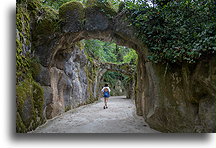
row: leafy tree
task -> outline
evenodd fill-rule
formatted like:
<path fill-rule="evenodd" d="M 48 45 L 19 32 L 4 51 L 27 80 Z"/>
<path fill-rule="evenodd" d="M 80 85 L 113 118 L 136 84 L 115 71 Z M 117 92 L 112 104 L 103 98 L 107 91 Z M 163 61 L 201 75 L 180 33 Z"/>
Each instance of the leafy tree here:
<path fill-rule="evenodd" d="M 123 57 L 124 61 L 124 63 L 129 63 L 135 65 L 137 61 L 138 56 L 137 55 L 135 50 L 132 50 L 128 52 L 128 54 Z"/>
<path fill-rule="evenodd" d="M 135 64 L 135 62 L 137 58 L 136 52 L 129 48 L 128 48 L 121 46 L 116 45 L 118 44 L 107 42 L 105 42 L 97 40 L 85 40 L 85 50 L 87 54 L 93 58 L 102 62 L 107 62 L 120 64 L 121 63 L 128 63 Z"/>
<path fill-rule="evenodd" d="M 120 46 L 114 43 L 104 42 L 97 40 L 84 40 L 85 46 L 85 51 L 88 56 L 91 56 L 88 58 L 92 58 L 97 60 L 101 62 L 107 62 L 120 64 L 123 63 L 129 63 L 135 65 L 136 65 L 137 57 L 137 55 L 135 51 L 126 47 Z M 115 72 L 107 71 L 103 76 L 103 82 L 101 83 L 108 83 L 114 90 L 114 87 L 117 81 L 119 80 L 126 86 L 129 77 L 117 72 Z"/>
<path fill-rule="evenodd" d="M 190 63 L 194 63 L 197 60 L 206 55 L 213 55 L 216 50 L 216 41 L 215 43 L 216 36 L 215 31 L 216 33 L 215 25 L 216 27 L 215 14 L 215 0 L 200 1 L 202 0 L 169 0 L 159 0 L 155 1 L 155 7 L 150 6 L 146 0 L 138 0 L 136 1 L 126 1 L 126 7 L 130 13 L 129 19 L 133 25 L 137 28 L 138 33 L 138 37 L 142 39 L 147 45 L 151 53 L 149 60 L 156 62 L 181 62 L 185 61 Z"/>

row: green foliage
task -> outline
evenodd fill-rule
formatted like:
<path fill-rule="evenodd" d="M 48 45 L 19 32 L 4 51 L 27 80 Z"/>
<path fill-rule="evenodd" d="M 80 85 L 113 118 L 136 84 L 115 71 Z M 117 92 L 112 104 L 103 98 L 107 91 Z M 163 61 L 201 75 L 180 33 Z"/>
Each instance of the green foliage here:
<path fill-rule="evenodd" d="M 198 0 L 194 1 L 190 0 L 172 1 L 164 1 L 156 0 L 157 7 L 150 7 L 146 0 L 140 0 L 135 2 L 127 1 L 126 4 L 127 9 L 130 11 L 130 16 L 129 18 L 133 26 L 137 28 L 138 33 L 138 37 L 144 41 L 147 45 L 150 51 L 149 60 L 156 62 L 172 62 L 172 63 L 185 61 L 190 63 L 194 63 L 197 60 L 203 55 L 215 53 L 216 49 L 216 41 L 215 43 L 216 36 L 215 31 L 216 33 L 215 8 L 215 4 L 213 0 L 204 1 Z"/>
<path fill-rule="evenodd" d="M 109 84 L 110 89 L 111 88 L 114 88 L 117 81 L 118 80 L 123 81 L 126 77 L 126 76 L 122 74 L 117 72 L 107 71 L 103 76 L 103 82 L 101 83 L 103 87 L 104 85 L 105 84 Z M 111 90 L 111 94 L 112 96 L 112 92 Z"/>
<path fill-rule="evenodd" d="M 135 65 L 137 61 L 138 56 L 137 55 L 135 50 L 130 50 L 132 51 L 128 52 L 128 54 L 123 57 L 124 63 L 128 63 L 133 64 Z"/>
<path fill-rule="evenodd" d="M 85 45 L 85 52 L 93 58 L 99 61 L 104 62 L 117 63 L 115 64 L 128 63 L 135 64 L 137 59 L 137 55 L 135 51 L 129 48 L 121 46 L 116 45 L 115 43 L 105 42 L 97 40 L 86 40 L 84 41 Z"/>

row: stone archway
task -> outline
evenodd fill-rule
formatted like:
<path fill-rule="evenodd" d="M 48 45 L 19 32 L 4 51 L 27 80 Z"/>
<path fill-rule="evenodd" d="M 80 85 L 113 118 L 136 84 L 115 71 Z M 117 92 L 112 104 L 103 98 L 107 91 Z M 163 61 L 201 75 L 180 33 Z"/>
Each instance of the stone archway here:
<path fill-rule="evenodd" d="M 97 81 L 98 82 L 100 82 L 104 74 L 108 71 L 110 71 L 120 73 L 126 76 L 128 76 L 132 79 L 128 82 L 129 84 L 127 86 L 126 98 L 134 99 L 134 89 L 135 81 L 136 81 L 134 77 L 134 76 L 136 73 L 135 71 L 136 69 L 134 65 L 131 65 L 127 63 L 120 64 L 108 63 L 97 63 L 97 65 L 99 68 L 98 72 Z M 99 83 L 96 84 L 98 85 L 95 85 L 95 90 L 96 90 L 100 91 L 99 87 Z M 96 97 L 99 97 L 97 96 L 99 95 L 95 94 Z"/>
<path fill-rule="evenodd" d="M 49 118 L 53 117 L 65 110 L 65 102 L 64 97 L 68 94 L 64 94 L 64 90 L 71 88 L 66 78 L 65 80 L 64 63 L 71 59 L 71 54 L 78 56 L 72 59 L 79 61 L 78 66 L 83 67 L 87 62 L 85 57 L 78 48 L 77 43 L 83 39 L 98 39 L 104 41 L 112 41 L 119 45 L 126 46 L 134 49 L 138 54 L 138 61 L 136 74 L 137 82 L 135 88 L 135 100 L 138 115 L 142 115 L 146 120 L 150 126 L 160 131 L 169 132 L 210 132 L 215 131 L 215 126 L 214 122 L 215 112 L 215 58 L 201 61 L 193 66 L 192 70 L 190 66 L 182 64 L 155 64 L 147 61 L 148 51 L 145 45 L 137 38 L 135 29 L 126 20 L 126 12 L 122 11 L 117 13 L 113 12 L 108 6 L 95 3 L 85 6 L 78 2 L 71 2 L 63 5 L 59 10 L 60 30 L 51 34 L 44 36 L 40 34 L 32 35 L 37 37 L 37 42 L 35 46 L 35 52 L 40 61 L 41 67 L 41 77 L 37 80 L 44 86 L 46 95 L 50 98 L 47 104 Z M 78 84 L 76 90 L 87 87 L 87 80 L 83 79 L 84 85 Z M 89 80 L 93 84 L 90 88 L 93 92 L 92 96 L 96 96 L 94 84 L 94 80 Z M 207 73 L 205 74 L 200 70 L 202 69 Z M 201 94 L 198 90 L 203 90 Z M 43 78 L 44 74 L 47 78 Z M 55 103 L 52 103 L 54 99 Z"/>
<path fill-rule="evenodd" d="M 52 106 L 50 110 L 53 108 L 57 108 L 55 113 L 49 117 L 51 118 L 60 112 L 63 112 L 64 105 L 63 92 L 64 87 L 59 88 L 57 85 L 60 83 L 65 83 L 61 76 L 65 74 L 61 71 L 63 68 L 61 63 L 69 58 L 68 55 L 72 52 L 77 48 L 76 44 L 80 41 L 84 39 L 96 39 L 109 42 L 114 42 L 119 45 L 128 47 L 134 49 L 138 54 L 138 62 L 137 77 L 142 79 L 137 83 L 139 90 L 137 90 L 137 98 L 136 100 L 137 112 L 139 115 L 143 115 L 144 111 L 143 109 L 145 105 L 142 100 L 144 99 L 144 95 L 143 90 L 146 90 L 147 85 L 142 86 L 145 83 L 153 83 L 148 81 L 149 76 L 153 77 L 151 72 L 153 71 L 149 65 L 147 70 L 146 68 L 146 64 L 148 65 L 151 63 L 146 63 L 146 56 L 148 55 L 148 51 L 144 44 L 137 38 L 135 30 L 126 19 L 126 12 L 124 11 L 118 13 L 114 13 L 111 8 L 105 5 L 98 5 L 97 3 L 90 5 L 85 6 L 78 2 L 71 2 L 63 5 L 59 10 L 59 18 L 61 21 L 60 27 L 61 31 L 51 35 L 50 38 L 37 46 L 36 54 L 37 54 L 41 62 L 40 62 L 42 66 L 47 67 L 48 71 L 47 73 L 50 73 L 51 85 L 52 90 L 59 93 L 53 96 L 57 102 L 57 106 Z M 94 97 L 98 96 L 95 92 L 97 89 L 94 84 Z M 152 84 L 153 88 L 154 89 L 155 84 Z M 148 72 L 149 70 L 149 74 L 145 74 Z"/>
<path fill-rule="evenodd" d="M 55 35 L 54 42 L 48 40 L 45 44 L 51 44 L 46 50 L 43 55 L 40 55 L 40 58 L 43 59 L 43 65 L 52 66 L 52 61 L 59 50 L 60 51 L 68 52 L 73 49 L 70 47 L 75 43 L 83 39 L 96 39 L 109 42 L 114 42 L 119 45 L 125 46 L 133 49 L 137 51 L 141 55 L 147 55 L 147 49 L 143 43 L 139 40 L 135 34 L 136 32 L 135 30 L 126 19 L 126 12 L 113 13 L 108 6 L 104 5 L 97 5 L 97 3 L 92 6 L 85 6 L 78 2 L 71 2 L 63 5 L 59 10 L 59 20 L 61 20 L 60 27 L 62 31 Z M 37 52 L 41 52 L 42 49 L 38 48 Z"/>

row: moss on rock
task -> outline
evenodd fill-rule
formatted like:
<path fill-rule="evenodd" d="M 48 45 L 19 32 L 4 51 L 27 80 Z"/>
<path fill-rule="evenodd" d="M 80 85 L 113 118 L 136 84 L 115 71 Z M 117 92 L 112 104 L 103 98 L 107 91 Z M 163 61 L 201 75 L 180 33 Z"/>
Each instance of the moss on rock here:
<path fill-rule="evenodd" d="M 77 14 L 77 18 L 81 19 L 80 20 L 84 18 L 85 15 L 84 10 L 83 4 L 79 2 L 77 2 L 71 1 L 73 2 L 68 2 L 62 5 L 59 9 L 59 15 L 60 19 L 65 20 L 70 19 L 71 16 L 74 17 L 74 13 L 72 12 L 76 12 Z"/>
<path fill-rule="evenodd" d="M 22 82 L 21 82 L 17 85 L 16 86 L 16 97 L 17 111 L 16 128 L 17 132 L 26 132 L 35 129 L 36 127 L 44 122 L 43 115 L 43 114 L 44 94 L 43 89 L 40 85 L 41 84 L 36 83 L 33 79 L 26 79 Z"/>
<path fill-rule="evenodd" d="M 61 21 L 61 31 L 64 32 L 77 32 L 81 30 L 82 30 L 84 22 L 85 15 L 84 8 L 82 4 L 83 3 L 77 2 L 68 2 L 64 4 L 59 8 L 59 17 Z"/>
<path fill-rule="evenodd" d="M 34 77 L 38 74 L 40 70 L 40 66 L 34 59 L 33 51 L 32 46 L 32 38 L 31 25 L 34 24 L 40 23 L 44 20 L 53 20 L 53 17 L 56 21 L 58 19 L 57 14 L 52 12 L 47 13 L 49 9 L 42 8 L 39 0 L 34 0 L 30 1 L 20 1 L 20 3 L 17 3 L 16 16 L 16 105 L 17 109 L 16 116 L 16 131 L 19 133 L 24 133 L 34 129 L 38 126 L 44 123 L 43 112 L 44 98 L 44 94 L 43 89 L 40 84 L 35 82 Z M 34 17 L 40 13 L 38 12 L 46 12 L 46 14 L 42 14 L 43 17 Z"/>
<path fill-rule="evenodd" d="M 41 70 L 41 66 L 38 62 L 37 63 L 34 59 L 32 63 L 31 61 L 31 68 L 32 76 L 35 80 L 36 78 L 40 72 Z"/>
<path fill-rule="evenodd" d="M 77 47 L 78 45 L 78 49 L 83 50 L 85 48 L 85 44 L 81 41 L 77 42 L 75 44 Z"/>
<path fill-rule="evenodd" d="M 87 9 L 91 8 L 93 10 L 97 10 L 104 13 L 109 17 L 115 16 L 117 13 L 114 9 L 110 3 L 106 2 L 101 2 L 97 0 L 88 0 L 86 3 L 86 5 Z"/>
<path fill-rule="evenodd" d="M 53 9 L 49 7 L 42 7 L 41 14 L 38 20 L 37 21 L 36 26 L 33 33 L 35 33 L 33 34 L 37 36 L 40 35 L 44 36 L 46 37 L 52 35 L 56 32 L 59 32 L 60 31 L 60 27 L 59 22 L 58 15 L 57 11 L 56 11 Z"/>
<path fill-rule="evenodd" d="M 19 113 L 17 111 L 16 116 L 16 132 L 19 133 L 23 133 L 27 132 L 26 126 L 25 126 Z"/>
<path fill-rule="evenodd" d="M 27 0 L 26 4 L 27 2 L 27 9 L 31 11 L 38 11 L 38 10 L 42 5 L 40 2 L 40 0 Z"/>
<path fill-rule="evenodd" d="M 42 87 L 41 87 L 39 83 L 37 83 L 34 81 L 32 82 L 33 88 L 33 99 L 34 107 L 36 111 L 38 116 L 42 119 L 43 118 L 42 113 L 43 115 L 43 111 L 44 97 L 44 91 Z"/>

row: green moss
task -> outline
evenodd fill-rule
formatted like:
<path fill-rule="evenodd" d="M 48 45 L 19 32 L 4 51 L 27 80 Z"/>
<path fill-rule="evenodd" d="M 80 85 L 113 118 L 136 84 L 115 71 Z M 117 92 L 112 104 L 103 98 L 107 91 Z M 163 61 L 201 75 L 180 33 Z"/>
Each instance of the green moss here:
<path fill-rule="evenodd" d="M 19 113 L 17 111 L 16 118 L 16 132 L 19 133 L 23 133 L 27 132 L 26 126 L 24 124 L 21 118 Z"/>
<path fill-rule="evenodd" d="M 76 13 L 78 18 L 81 20 L 85 17 L 84 8 L 82 3 L 78 2 L 75 2 L 71 1 L 73 2 L 68 2 L 62 5 L 59 9 L 59 15 L 60 19 L 65 20 L 70 19 L 71 15 L 73 18 L 74 14 L 74 10 Z"/>
<path fill-rule="evenodd" d="M 30 54 L 30 50 L 26 50 L 26 49 L 30 49 L 31 45 L 30 44 L 30 17 L 28 12 L 26 8 L 20 5 L 17 6 L 16 21 L 17 32 L 16 35 L 17 35 L 16 40 L 16 70 L 17 82 L 25 79 L 29 73 L 29 63 L 30 59 L 29 54 Z"/>
<path fill-rule="evenodd" d="M 56 11 L 53 9 L 49 7 L 43 7 L 42 9 L 42 13 L 39 20 L 37 21 L 36 26 L 34 32 L 33 32 L 35 36 L 42 35 L 46 37 L 51 36 L 49 35 L 53 35 L 53 33 L 58 32 L 60 31 L 60 27 L 59 22 L 58 15 L 57 11 Z"/>
<path fill-rule="evenodd" d="M 29 98 L 30 97 L 31 99 L 32 95 L 31 97 L 32 91 L 30 83 L 30 80 L 27 79 L 25 80 L 22 82 L 21 82 L 17 85 L 16 86 L 16 91 L 17 111 L 21 113 L 24 105 L 25 100 Z"/>
<path fill-rule="evenodd" d="M 42 113 L 43 115 L 43 111 L 44 97 L 44 91 L 42 87 L 41 87 L 39 83 L 37 83 L 34 81 L 32 82 L 33 88 L 33 93 L 34 109 L 36 110 L 37 114 L 41 119 L 43 118 Z"/>
<path fill-rule="evenodd" d="M 84 43 L 81 41 L 77 42 L 74 44 L 79 47 L 80 50 L 83 50 L 85 47 Z"/>
<path fill-rule="evenodd" d="M 66 106 L 65 108 L 65 112 L 66 112 L 72 109 L 71 106 Z"/>
<path fill-rule="evenodd" d="M 39 63 L 37 61 L 33 60 L 32 60 L 31 64 L 31 68 L 32 76 L 35 80 L 36 78 L 40 72 L 41 71 L 41 67 Z"/>
<path fill-rule="evenodd" d="M 86 100 L 85 104 L 90 104 L 95 102 L 96 101 L 98 100 L 92 96 L 94 95 L 91 94 L 87 101 Z"/>
<path fill-rule="evenodd" d="M 22 3 L 17 5 L 16 16 L 16 45 L 16 103 L 17 107 L 16 122 L 16 131 L 23 133 L 35 129 L 36 127 L 44 122 L 43 116 L 44 94 L 43 90 L 39 83 L 36 83 L 32 78 L 39 73 L 40 69 L 40 65 L 36 62 L 32 56 L 31 41 L 31 36 L 30 25 L 31 21 L 30 16 L 32 9 L 38 9 L 34 12 L 38 12 L 41 7 L 38 0 L 34 0 L 32 1 L 28 1 L 28 4 L 24 4 Z M 51 12 L 43 15 L 56 15 Z M 28 109 L 28 114 L 25 113 L 26 109 Z M 48 18 L 43 16 L 41 19 Z M 37 23 L 40 23 L 39 19 Z M 42 12 L 42 8 L 41 10 L 40 12 Z"/>
<path fill-rule="evenodd" d="M 87 9 L 90 8 L 93 10 L 98 10 L 104 13 L 109 17 L 115 16 L 117 13 L 114 9 L 110 3 L 106 2 L 101 2 L 97 0 L 88 0 L 86 4 Z"/>
<path fill-rule="evenodd" d="M 16 12 L 16 26 L 19 32 L 21 32 L 25 35 L 23 36 L 29 37 L 30 33 L 30 17 L 28 12 L 26 8 L 18 6 Z"/>
<path fill-rule="evenodd" d="M 36 10 L 42 6 L 40 0 L 29 0 L 27 3 L 27 9 L 31 11 Z"/>
<path fill-rule="evenodd" d="M 85 67 L 84 70 L 86 74 L 87 78 L 88 81 L 86 82 L 88 83 L 87 86 L 88 86 L 87 89 L 88 94 L 89 92 L 88 96 L 89 94 L 87 101 L 86 100 L 85 104 L 89 104 L 94 102 L 97 101 L 97 98 L 94 97 L 93 91 L 92 89 L 94 88 L 92 88 L 95 82 L 97 71 L 96 65 L 95 67 L 93 60 L 92 62 L 89 62 L 88 66 Z"/>
<path fill-rule="evenodd" d="M 25 79 L 24 81 L 19 83 L 16 87 L 16 94 L 17 114 L 17 119 L 16 128 L 18 132 L 26 132 L 35 129 L 36 127 L 44 122 L 43 115 L 44 95 L 43 88 L 37 83 L 32 79 L 28 78 L 30 79 Z M 27 100 L 29 105 L 30 118 L 24 122 L 23 116 L 22 115 L 26 113 L 24 113 L 25 103 Z"/>

